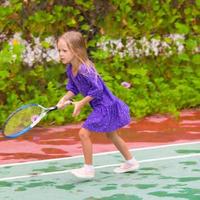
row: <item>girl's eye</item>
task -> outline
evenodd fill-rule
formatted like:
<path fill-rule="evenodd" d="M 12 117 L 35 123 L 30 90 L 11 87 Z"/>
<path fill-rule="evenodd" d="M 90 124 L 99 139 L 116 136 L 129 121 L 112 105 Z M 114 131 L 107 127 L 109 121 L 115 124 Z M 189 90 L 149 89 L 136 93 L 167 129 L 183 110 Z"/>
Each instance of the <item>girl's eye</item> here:
<path fill-rule="evenodd" d="M 67 52 L 67 50 L 64 50 L 58 49 L 58 52 Z"/>

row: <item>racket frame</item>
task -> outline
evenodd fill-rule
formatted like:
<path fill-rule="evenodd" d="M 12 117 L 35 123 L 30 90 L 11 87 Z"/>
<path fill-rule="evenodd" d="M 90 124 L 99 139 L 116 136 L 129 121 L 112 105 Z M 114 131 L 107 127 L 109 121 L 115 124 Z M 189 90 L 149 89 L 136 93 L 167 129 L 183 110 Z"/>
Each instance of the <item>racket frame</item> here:
<path fill-rule="evenodd" d="M 9 138 L 15 138 L 29 131 L 30 130 L 40 122 L 42 118 L 46 116 L 47 114 L 48 113 L 54 110 L 57 110 L 58 109 L 57 106 L 49 107 L 51 108 L 46 108 L 38 104 L 26 104 L 28 105 L 24 105 L 15 110 L 14 112 L 10 114 L 4 124 L 2 130 L 2 134 L 3 132 L 4 137 Z M 11 135 L 6 135 L 4 132 L 5 128 L 7 124 L 10 119 L 14 115 L 20 111 L 24 109 L 29 107 L 33 107 L 34 106 L 39 106 L 42 110 L 42 111 L 38 117 L 33 123 L 26 127 L 22 130 Z"/>

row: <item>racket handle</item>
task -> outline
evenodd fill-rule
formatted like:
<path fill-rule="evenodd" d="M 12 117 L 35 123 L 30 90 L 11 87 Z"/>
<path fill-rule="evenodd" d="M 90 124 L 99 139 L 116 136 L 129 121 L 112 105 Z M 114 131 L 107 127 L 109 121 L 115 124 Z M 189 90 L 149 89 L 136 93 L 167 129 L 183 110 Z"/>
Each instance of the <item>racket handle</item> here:
<path fill-rule="evenodd" d="M 48 108 L 49 112 L 55 110 L 59 109 L 58 108 L 58 106 L 52 106 L 54 107 L 50 107 L 49 110 Z M 72 100 L 68 100 L 65 102 L 65 106 L 69 104 L 72 105 L 73 103 L 73 101 Z"/>
<path fill-rule="evenodd" d="M 50 112 L 58 109 L 58 107 L 56 106 L 52 106 L 54 107 L 50 107 L 48 110 L 48 112 Z"/>
<path fill-rule="evenodd" d="M 68 105 L 72 105 L 73 103 L 73 101 L 72 100 L 68 100 L 64 102 L 64 104 L 61 109 L 63 109 Z M 57 105 L 56 107 L 55 105 L 56 109 L 60 109 Z"/>

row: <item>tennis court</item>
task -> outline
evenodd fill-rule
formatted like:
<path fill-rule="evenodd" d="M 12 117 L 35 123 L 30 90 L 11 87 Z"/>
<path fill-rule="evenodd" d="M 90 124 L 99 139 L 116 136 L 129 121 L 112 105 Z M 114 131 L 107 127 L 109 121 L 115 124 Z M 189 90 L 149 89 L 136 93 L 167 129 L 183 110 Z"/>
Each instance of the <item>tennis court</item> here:
<path fill-rule="evenodd" d="M 174 199 L 191 199 L 196 200 L 200 199 L 200 190 L 199 192 L 200 179 L 199 175 L 200 171 L 200 141 L 191 142 L 156 146 L 152 147 L 138 148 L 134 150 L 134 154 L 139 161 L 141 165 L 140 169 L 134 173 L 118 174 L 113 173 L 114 167 L 118 166 L 122 159 L 118 152 L 112 152 L 95 154 L 94 158 L 94 162 L 96 170 L 96 177 L 91 180 L 82 180 L 72 176 L 69 172 L 72 168 L 80 167 L 83 161 L 83 156 L 76 156 L 68 158 L 62 158 L 39 161 L 34 161 L 22 163 L 15 163 L 0 166 L 0 199 L 14 200 L 23 199 L 33 199 L 41 200 L 45 199 L 52 200 L 57 199 L 61 200 L 72 199 L 77 199 L 92 200 L 101 199 L 105 200 L 112 199 L 118 199 L 122 200 L 133 199 L 165 199 L 169 200 Z"/>
<path fill-rule="evenodd" d="M 200 60 L 199 19 L 200 0 L 162 1 L 127 0 L 123 1 L 111 0 L 103 1 L 99 0 L 93 1 L 73 0 L 69 1 L 57 0 L 46 1 L 42 0 L 33 1 L 23 0 L 2 0 L 0 4 L 0 161 L 0 200 L 146 200 L 200 200 Z M 120 150 L 126 159 L 132 158 L 125 145 L 112 133 L 106 137 L 102 132 L 108 133 L 116 130 L 141 165 L 137 171 L 130 173 L 116 174 L 112 171 L 124 161 L 121 154 L 116 150 L 116 146 Z M 93 163 L 97 174 L 93 180 L 79 179 L 69 172 L 73 169 L 81 167 L 84 162 L 83 151 L 88 165 Z M 89 131 L 78 132 L 82 126 L 91 131 L 97 132 L 88 139 Z M 91 150 L 90 138 L 93 145 L 94 164 L 90 159 Z M 61 111 L 68 104 L 74 104 L 65 109 Z"/>

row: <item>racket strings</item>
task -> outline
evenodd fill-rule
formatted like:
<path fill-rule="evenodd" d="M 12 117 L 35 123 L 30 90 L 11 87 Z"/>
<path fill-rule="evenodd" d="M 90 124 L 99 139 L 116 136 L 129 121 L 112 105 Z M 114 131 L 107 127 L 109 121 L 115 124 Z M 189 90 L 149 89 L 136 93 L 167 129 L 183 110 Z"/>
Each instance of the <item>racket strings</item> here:
<path fill-rule="evenodd" d="M 28 127 L 38 119 L 42 111 L 42 108 L 38 106 L 30 106 L 32 107 L 27 107 L 23 109 L 20 110 L 12 115 L 7 122 L 4 128 L 4 134 L 8 136 L 11 135 L 13 135 L 21 131 L 27 127 Z"/>

